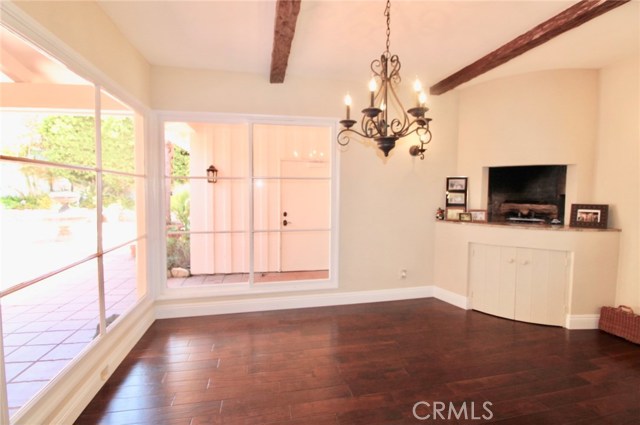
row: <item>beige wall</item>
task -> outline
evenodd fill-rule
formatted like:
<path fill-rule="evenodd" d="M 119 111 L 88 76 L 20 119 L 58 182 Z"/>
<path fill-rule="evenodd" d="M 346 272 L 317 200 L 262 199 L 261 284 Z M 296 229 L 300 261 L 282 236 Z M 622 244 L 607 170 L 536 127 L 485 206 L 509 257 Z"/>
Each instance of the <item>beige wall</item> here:
<path fill-rule="evenodd" d="M 599 107 L 596 160 L 594 172 L 595 177 L 593 199 L 593 203 L 605 203 L 610 205 L 610 225 L 622 229 L 620 237 L 620 257 L 616 303 L 632 306 L 636 311 L 640 311 L 640 276 L 639 272 L 640 254 L 639 246 L 640 228 L 638 221 L 640 214 L 639 200 L 640 193 L 640 64 L 637 57 L 604 68 L 600 74 Z"/>
<path fill-rule="evenodd" d="M 568 171 L 567 203 L 589 202 L 592 192 L 597 130 L 598 90 L 598 73 L 594 70 L 556 70 L 531 73 L 495 80 L 462 90 L 460 96 L 458 174 L 469 176 L 469 200 L 471 208 L 486 208 L 486 188 L 482 187 L 483 167 L 513 165 L 536 165 L 559 164 L 576 165 Z"/>
<path fill-rule="evenodd" d="M 95 67 L 145 105 L 149 105 L 150 101 L 149 85 L 150 71 L 149 65 L 139 52 L 135 50 L 96 3 L 85 1 L 18 1 L 14 3 L 64 43 L 87 60 Z"/>

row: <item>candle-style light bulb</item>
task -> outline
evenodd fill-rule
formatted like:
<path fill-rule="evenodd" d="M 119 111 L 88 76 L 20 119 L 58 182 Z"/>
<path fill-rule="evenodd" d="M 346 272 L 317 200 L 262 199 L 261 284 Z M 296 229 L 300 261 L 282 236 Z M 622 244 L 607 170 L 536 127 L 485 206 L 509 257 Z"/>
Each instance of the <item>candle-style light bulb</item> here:
<path fill-rule="evenodd" d="M 344 98 L 344 102 L 346 106 L 346 119 L 349 120 L 350 118 L 350 107 L 352 103 L 352 99 L 350 95 L 348 93 Z"/>
<path fill-rule="evenodd" d="M 425 92 L 423 91 L 424 92 L 420 92 L 419 97 L 419 105 L 422 107 L 424 107 L 426 103 L 427 99 L 427 96 Z"/>
<path fill-rule="evenodd" d="M 416 78 L 413 85 L 414 90 L 416 93 L 417 106 L 419 107 L 422 106 L 421 99 L 420 101 L 420 96 L 422 92 L 422 85 L 420 81 Z"/>
<path fill-rule="evenodd" d="M 415 92 L 420 93 L 422 90 L 422 85 L 418 78 L 415 79 L 413 87 Z"/>
<path fill-rule="evenodd" d="M 370 101 L 370 107 L 374 108 L 374 104 L 375 92 L 377 88 L 377 84 L 376 83 L 375 78 L 371 78 L 370 82 L 369 80 Z"/>

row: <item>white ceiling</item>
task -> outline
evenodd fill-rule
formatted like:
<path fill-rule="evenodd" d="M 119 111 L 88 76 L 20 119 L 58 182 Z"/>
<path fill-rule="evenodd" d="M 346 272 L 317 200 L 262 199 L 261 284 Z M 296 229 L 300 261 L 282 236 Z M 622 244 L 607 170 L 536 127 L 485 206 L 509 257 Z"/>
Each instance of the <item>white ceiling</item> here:
<path fill-rule="evenodd" d="M 99 4 L 136 49 L 154 66 L 205 69 L 260 74 L 269 79 L 275 15 L 275 0 L 193 1 L 136 0 L 132 1 L 98 0 Z M 411 82 L 416 75 L 428 86 L 432 85 L 570 6 L 577 1 L 532 1 L 514 0 L 492 1 L 468 0 L 393 0 L 391 7 L 391 52 L 399 55 L 402 62 L 402 75 Z M 286 76 L 315 77 L 362 81 L 369 79 L 369 63 L 383 52 L 385 45 L 384 0 L 352 1 L 302 0 Z M 475 81 L 534 70 L 556 68 L 598 68 L 638 52 L 640 33 L 639 0 L 626 4 L 550 41 L 543 45 L 480 77 Z"/>
<path fill-rule="evenodd" d="M 275 0 L 245 1 L 121 1 L 99 0 L 100 5 L 121 31 L 152 65 L 252 73 L 269 76 L 275 12 Z M 391 7 L 391 52 L 400 55 L 404 75 L 411 80 L 418 75 L 426 85 L 432 85 L 565 9 L 578 1 L 521 1 L 393 0 Z M 369 62 L 383 52 L 385 40 L 384 0 L 354 1 L 302 0 L 286 76 L 302 76 L 357 80 L 369 79 Z M 638 51 L 638 2 L 632 2 L 579 27 L 522 57 L 518 66 L 507 64 L 497 71 L 502 74 L 555 67 L 598 67 Z M 528 55 L 534 59 L 523 61 Z"/>

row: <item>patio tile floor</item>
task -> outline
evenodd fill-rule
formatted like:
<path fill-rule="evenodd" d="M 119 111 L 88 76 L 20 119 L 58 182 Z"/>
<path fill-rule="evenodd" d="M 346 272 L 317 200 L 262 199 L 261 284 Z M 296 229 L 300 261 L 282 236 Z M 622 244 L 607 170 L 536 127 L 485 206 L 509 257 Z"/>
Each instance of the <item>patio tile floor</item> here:
<path fill-rule="evenodd" d="M 79 266 L 1 299 L 2 309 L 4 352 L 10 415 L 14 413 L 37 393 L 93 341 L 98 323 L 98 306 L 96 268 Z M 109 262 L 105 261 L 105 269 L 109 269 L 105 276 L 106 315 L 121 314 L 136 302 L 137 296 L 135 273 L 135 258 L 125 254 L 128 249 L 117 255 L 110 254 Z"/>

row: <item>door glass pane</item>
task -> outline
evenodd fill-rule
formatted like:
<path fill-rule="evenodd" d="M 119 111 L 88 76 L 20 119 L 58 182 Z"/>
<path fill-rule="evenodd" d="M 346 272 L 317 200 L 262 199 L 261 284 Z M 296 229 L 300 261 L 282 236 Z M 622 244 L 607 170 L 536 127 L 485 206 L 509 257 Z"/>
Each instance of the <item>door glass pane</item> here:
<path fill-rule="evenodd" d="M 0 167 L 0 227 L 2 235 L 0 242 L 0 253 L 1 287 L 5 289 L 21 282 L 29 280 L 85 258 L 96 252 L 95 172 L 82 171 L 28 164 L 1 162 Z"/>
<path fill-rule="evenodd" d="M 259 232 L 254 235 L 255 282 L 266 282 L 296 280 L 306 280 L 327 279 L 330 260 L 330 231 L 273 232 Z"/>
<path fill-rule="evenodd" d="M 189 122 L 165 123 L 167 240 L 168 286 L 175 287 L 248 281 L 251 268 L 249 262 L 249 232 L 253 223 L 255 249 L 254 282 L 271 282 L 283 280 L 328 279 L 331 225 L 331 127 L 259 124 L 253 125 L 250 153 L 248 126 Z M 249 189 L 253 192 L 253 210 L 249 210 Z M 215 175 L 208 175 L 207 170 L 214 168 Z M 250 158 L 254 162 L 249 170 Z"/>
<path fill-rule="evenodd" d="M 254 179 L 254 226 L 257 231 L 320 229 L 328 229 L 330 225 L 330 180 L 322 179 L 259 179 Z"/>
<path fill-rule="evenodd" d="M 203 179 L 188 178 L 190 179 L 175 178 L 171 180 L 172 184 L 169 202 L 171 214 L 171 230 L 211 231 L 221 232 L 234 231 L 246 231 L 249 219 L 247 209 L 248 190 L 246 180 L 242 179 L 220 179 L 215 183 L 210 183 Z"/>
<path fill-rule="evenodd" d="M 166 176 L 189 176 L 202 178 L 207 176 L 206 170 L 212 165 L 217 169 L 219 177 L 228 178 L 246 177 L 248 173 L 248 127 L 243 124 L 222 124 L 187 122 L 170 122 L 165 124 L 165 138 Z"/>
<path fill-rule="evenodd" d="M 253 141 L 254 177 L 304 177 L 312 175 L 319 177 L 330 177 L 331 136 L 330 129 L 326 127 L 271 125 L 254 125 Z M 292 168 L 283 163 L 287 162 L 302 164 Z M 309 172 L 308 168 L 316 168 Z"/>
<path fill-rule="evenodd" d="M 248 233 L 238 232 L 240 233 L 204 233 L 182 234 L 169 234 L 167 241 L 168 286 L 173 287 L 207 285 L 211 284 L 242 283 L 248 282 L 249 274 L 249 244 Z"/>

